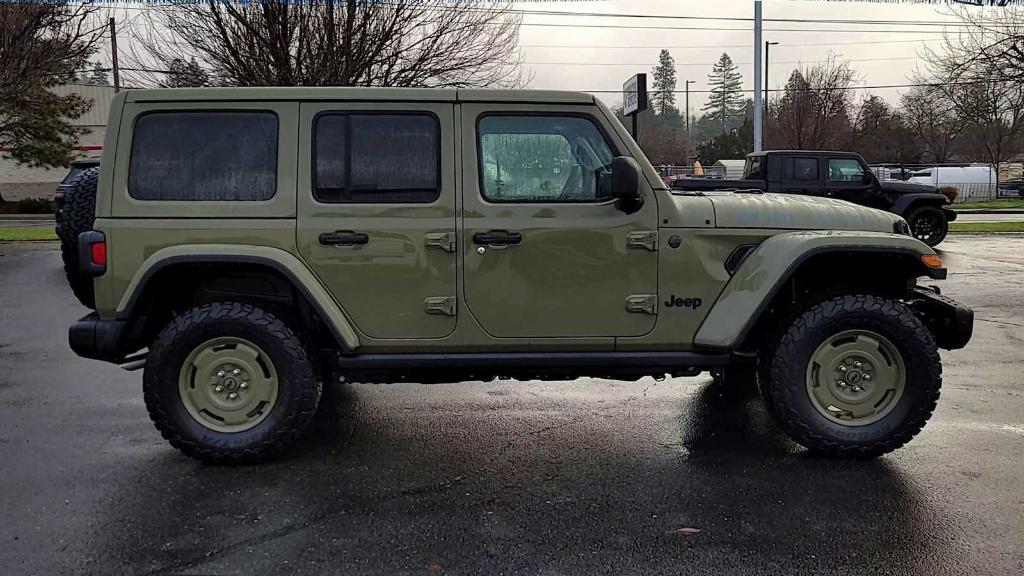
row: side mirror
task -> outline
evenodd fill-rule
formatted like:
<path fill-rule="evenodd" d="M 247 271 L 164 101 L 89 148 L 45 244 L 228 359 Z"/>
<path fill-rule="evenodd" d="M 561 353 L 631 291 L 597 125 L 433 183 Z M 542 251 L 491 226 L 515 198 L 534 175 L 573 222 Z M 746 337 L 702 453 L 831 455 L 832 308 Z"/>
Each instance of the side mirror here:
<path fill-rule="evenodd" d="M 862 179 L 864 185 L 865 184 L 872 184 L 874 181 L 874 176 L 872 172 L 868 171 L 864 175 Z"/>
<path fill-rule="evenodd" d="M 616 201 L 616 206 L 621 210 L 627 213 L 636 212 L 643 204 L 643 199 L 640 193 L 640 167 L 633 158 L 625 156 L 618 156 L 613 159 L 612 166 L 612 193 Z"/>

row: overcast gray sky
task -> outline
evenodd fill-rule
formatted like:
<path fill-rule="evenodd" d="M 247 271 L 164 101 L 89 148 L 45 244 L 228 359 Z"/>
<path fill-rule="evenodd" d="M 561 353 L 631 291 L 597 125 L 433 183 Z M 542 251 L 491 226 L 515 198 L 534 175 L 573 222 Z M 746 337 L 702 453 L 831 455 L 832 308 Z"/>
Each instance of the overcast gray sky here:
<path fill-rule="evenodd" d="M 579 90 L 620 90 L 623 82 L 638 71 L 650 74 L 661 48 L 669 49 L 676 62 L 680 90 L 685 79 L 695 80 L 692 91 L 707 90 L 707 73 L 724 50 L 734 59 L 743 75 L 745 90 L 753 87 L 753 36 L 750 22 L 702 20 L 656 20 L 577 16 L 549 16 L 525 15 L 520 37 L 527 70 L 533 74 L 532 88 Z M 887 20 L 893 24 L 868 26 L 844 24 L 798 23 L 766 23 L 764 39 L 781 43 L 771 48 L 770 87 L 781 88 L 793 68 L 827 58 L 830 52 L 850 61 L 861 77 L 861 85 L 909 84 L 909 76 L 922 63 L 917 57 L 926 39 L 934 46 L 941 37 L 941 27 L 911 26 L 918 21 L 949 21 L 944 8 L 935 5 L 862 2 L 823 2 L 788 0 L 764 0 L 764 18 Z M 526 10 L 645 14 L 751 18 L 754 0 L 621 0 L 598 2 L 519 2 L 515 7 Z M 680 30 L 531 26 L 538 23 L 687 27 L 706 29 Z M 903 89 L 871 90 L 893 102 Z M 598 94 L 610 105 L 621 104 L 621 95 L 617 93 Z M 691 110 L 700 110 L 705 94 L 691 94 Z M 847 32 L 804 32 L 780 30 L 791 29 L 841 29 Z M 705 28 L 745 28 L 738 31 L 709 30 Z M 564 62 L 569 64 L 545 66 L 544 62 Z M 676 103 L 682 108 L 683 99 L 680 93 Z"/>

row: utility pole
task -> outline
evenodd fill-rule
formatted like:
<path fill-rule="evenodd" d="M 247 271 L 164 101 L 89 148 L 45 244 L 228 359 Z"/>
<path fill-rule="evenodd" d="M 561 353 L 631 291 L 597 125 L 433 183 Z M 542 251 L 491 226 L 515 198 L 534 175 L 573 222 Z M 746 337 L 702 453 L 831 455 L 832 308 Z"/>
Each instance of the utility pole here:
<path fill-rule="evenodd" d="M 754 0 L 754 88 L 753 125 L 754 133 L 753 152 L 762 151 L 763 107 L 760 86 L 761 86 L 762 62 L 761 46 L 762 38 L 762 0 Z"/>
<path fill-rule="evenodd" d="M 109 26 L 111 42 L 112 73 L 115 93 L 119 92 L 120 88 L 119 70 L 118 61 L 118 55 L 116 39 L 116 33 L 115 18 L 110 16 L 109 21 Z"/>
<path fill-rule="evenodd" d="M 685 117 L 686 139 L 687 150 L 686 151 L 687 159 L 689 159 L 691 144 L 692 144 L 690 124 L 690 115 L 689 92 L 689 86 L 697 81 L 689 80 L 685 80 Z"/>
<path fill-rule="evenodd" d="M 769 55 L 770 46 L 779 44 L 779 42 L 775 42 L 765 41 L 764 66 L 764 98 L 763 111 L 764 109 L 763 123 L 766 124 L 767 122 L 769 102 L 769 68 L 770 64 Z"/>

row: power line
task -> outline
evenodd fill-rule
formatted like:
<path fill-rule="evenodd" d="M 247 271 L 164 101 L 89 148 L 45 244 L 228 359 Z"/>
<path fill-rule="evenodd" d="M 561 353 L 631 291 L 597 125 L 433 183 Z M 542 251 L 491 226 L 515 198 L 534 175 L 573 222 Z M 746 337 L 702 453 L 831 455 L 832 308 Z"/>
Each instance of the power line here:
<path fill-rule="evenodd" d="M 752 28 L 734 28 L 694 26 L 655 26 L 596 24 L 541 23 L 531 23 L 523 22 L 519 26 L 540 27 L 572 28 L 623 29 L 660 30 L 726 31 L 749 32 Z M 794 28 L 765 28 L 764 32 L 825 33 L 887 33 L 902 34 L 906 33 L 917 34 L 934 34 L 941 35 L 946 33 L 942 30 L 884 29 L 832 29 L 828 28 L 816 29 Z"/>
<path fill-rule="evenodd" d="M 719 49 L 752 48 L 751 44 L 721 45 L 703 45 L 669 46 L 661 45 L 655 46 L 623 45 L 568 45 L 546 44 L 520 44 L 519 47 L 526 48 L 556 48 L 579 49 L 670 49 L 674 50 L 685 49 Z M 788 43 L 780 44 L 780 47 L 836 46 L 843 45 L 870 45 L 900 43 L 916 43 L 940 40 L 936 38 L 922 39 L 886 40 L 843 42 L 801 43 Z"/>
<path fill-rule="evenodd" d="M 657 66 L 659 63 L 619 62 L 535 62 L 525 61 L 521 64 L 534 65 L 588 66 Z M 877 58 L 855 59 L 841 59 L 842 62 L 866 62 L 885 61 L 908 60 L 916 60 L 921 59 L 917 56 L 910 57 L 897 57 Z M 827 62 L 830 60 L 799 60 L 795 61 L 772 61 L 770 65 L 785 64 L 796 64 L 819 63 Z M 681 63 L 675 62 L 674 67 L 687 66 L 710 66 L 714 62 L 688 63 Z M 737 65 L 752 65 L 752 62 L 733 62 Z"/>
<path fill-rule="evenodd" d="M 1012 82 L 1016 80 L 993 80 L 991 81 L 973 81 L 905 84 L 873 85 L 819 88 L 807 87 L 795 89 L 779 88 L 767 90 L 769 92 L 784 92 L 788 91 L 807 92 L 831 90 L 858 90 L 904 88 L 927 87 L 935 88 L 953 86 L 969 86 L 1008 82 Z M 690 94 L 699 93 L 752 93 L 758 90 L 764 91 L 764 87 L 754 89 L 742 89 L 721 91 L 703 90 L 689 90 Z M 600 93 L 621 94 L 622 88 L 611 90 L 577 90 L 577 92 L 600 94 Z M 673 90 L 672 93 L 684 93 L 684 90 Z"/>

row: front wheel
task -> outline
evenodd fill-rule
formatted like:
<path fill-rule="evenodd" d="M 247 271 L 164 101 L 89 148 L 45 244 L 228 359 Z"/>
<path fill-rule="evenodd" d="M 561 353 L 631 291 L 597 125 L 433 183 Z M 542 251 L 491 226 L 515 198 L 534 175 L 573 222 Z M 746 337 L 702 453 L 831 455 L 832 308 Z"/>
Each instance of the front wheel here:
<path fill-rule="evenodd" d="M 878 295 L 840 295 L 811 306 L 790 325 L 770 359 L 769 376 L 764 391 L 769 410 L 791 438 L 813 452 L 833 456 L 874 457 L 894 450 L 905 444 L 921 430 L 935 408 L 941 385 L 941 365 L 936 345 L 929 331 L 908 307 L 895 300 Z"/>
<path fill-rule="evenodd" d="M 942 210 L 934 206 L 923 206 L 912 211 L 907 217 L 907 221 L 914 237 L 931 247 L 935 246 L 942 242 L 948 233 L 948 222 Z"/>
<path fill-rule="evenodd" d="M 152 420 L 165 439 L 187 455 L 209 462 L 249 463 L 272 458 L 305 430 L 314 416 L 322 391 L 322 385 L 302 340 L 285 322 L 261 308 L 242 303 L 216 302 L 189 309 L 169 323 L 150 346 L 143 379 L 144 399 Z"/>

